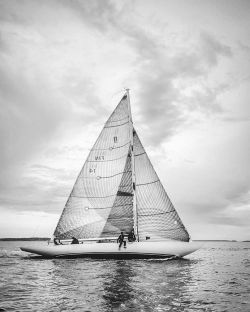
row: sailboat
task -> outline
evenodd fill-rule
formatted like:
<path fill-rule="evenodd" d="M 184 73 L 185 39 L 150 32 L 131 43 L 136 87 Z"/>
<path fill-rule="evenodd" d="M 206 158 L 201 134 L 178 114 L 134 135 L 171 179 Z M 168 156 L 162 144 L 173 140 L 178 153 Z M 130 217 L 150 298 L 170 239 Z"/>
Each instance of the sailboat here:
<path fill-rule="evenodd" d="M 199 248 L 198 244 L 190 241 L 190 237 L 178 214 L 164 188 L 141 142 L 133 124 L 131 112 L 129 91 L 128 89 L 106 122 L 100 134 L 90 152 L 78 176 L 57 224 L 53 238 L 60 239 L 61 244 L 55 245 L 52 240 L 48 245 L 38 247 L 21 247 L 21 250 L 47 257 L 66 257 L 70 256 L 93 257 L 145 258 L 150 257 L 182 257 L 193 252 Z M 117 238 L 123 231 L 125 243 L 117 244 Z M 71 244 L 73 236 L 78 239 L 79 244 Z M 130 232 L 134 233 L 132 240 L 128 239 Z"/>

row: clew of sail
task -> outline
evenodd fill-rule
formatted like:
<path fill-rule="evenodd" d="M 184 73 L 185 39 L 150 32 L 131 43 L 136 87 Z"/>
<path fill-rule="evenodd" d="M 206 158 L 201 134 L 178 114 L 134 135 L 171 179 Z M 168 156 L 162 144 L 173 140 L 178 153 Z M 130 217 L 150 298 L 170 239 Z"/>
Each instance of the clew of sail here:
<path fill-rule="evenodd" d="M 137 219 L 138 233 L 140 240 L 145 240 L 148 235 L 152 239 L 174 239 L 184 241 L 189 241 L 189 235 L 175 209 L 158 177 L 142 144 L 135 130 L 134 131 L 134 151 L 135 165 L 136 185 Z"/>
<path fill-rule="evenodd" d="M 133 226 L 133 206 L 132 189 L 131 150 L 131 129 L 127 95 L 124 96 L 115 109 L 105 124 L 96 142 L 91 150 L 83 167 L 76 181 L 62 213 L 54 233 L 55 236 L 61 239 L 68 239 L 74 236 L 80 238 L 109 237 L 116 235 L 122 231 L 129 232 Z"/>

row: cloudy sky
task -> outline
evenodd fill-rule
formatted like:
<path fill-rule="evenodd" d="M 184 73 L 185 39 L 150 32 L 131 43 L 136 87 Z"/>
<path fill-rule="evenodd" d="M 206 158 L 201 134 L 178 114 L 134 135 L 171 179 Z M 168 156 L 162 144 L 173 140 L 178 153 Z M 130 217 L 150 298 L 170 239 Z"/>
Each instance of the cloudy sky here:
<path fill-rule="evenodd" d="M 193 239 L 250 239 L 250 106 L 249 102 L 250 86 L 250 2 L 242 0 L 201 1 L 197 0 L 154 0 L 128 1 L 88 0 L 28 1 L 0 0 L 0 237 L 51 236 L 78 173 L 104 123 L 122 96 L 125 88 L 130 88 L 133 117 L 137 131 L 171 199 Z"/>

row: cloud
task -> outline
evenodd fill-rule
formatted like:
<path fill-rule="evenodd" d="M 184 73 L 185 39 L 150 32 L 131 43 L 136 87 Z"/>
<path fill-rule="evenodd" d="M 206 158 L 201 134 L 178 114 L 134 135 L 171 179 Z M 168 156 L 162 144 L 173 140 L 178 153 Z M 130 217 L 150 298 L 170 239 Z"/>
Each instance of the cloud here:
<path fill-rule="evenodd" d="M 239 48 L 243 50 L 243 52 L 249 53 L 250 51 L 250 46 L 248 46 L 248 45 L 241 42 L 238 42 Z"/>
<path fill-rule="evenodd" d="M 205 61 L 209 67 L 210 68 L 217 65 L 218 63 L 218 58 L 221 56 L 231 57 L 233 56 L 232 49 L 228 46 L 220 42 L 210 34 L 206 32 L 202 32 L 201 35 L 201 52 L 205 60 Z"/>
<path fill-rule="evenodd" d="M 88 68 L 85 72 L 81 68 L 88 60 L 83 63 L 77 54 L 74 60 L 75 46 L 72 46 L 71 32 L 61 33 L 56 21 L 59 13 L 63 19 L 71 17 L 71 21 L 76 30 L 78 25 L 67 12 L 63 12 L 59 3 L 51 2 L 51 6 L 41 6 L 38 2 L 28 1 L 21 4 L 13 1 L 8 5 L 2 2 L 0 43 L 0 169 L 0 200 L 1 206 L 13 210 L 23 209 L 31 210 L 35 207 L 42 211 L 55 211 L 62 208 L 66 199 L 61 197 L 69 193 L 66 176 L 70 173 L 66 172 L 63 177 L 51 170 L 46 180 L 44 176 L 45 168 L 40 167 L 35 173 L 32 165 L 36 158 L 46 162 L 43 154 L 53 146 L 61 146 L 62 137 L 72 134 L 71 142 L 75 139 L 77 133 L 81 132 L 87 134 L 88 126 L 102 119 L 102 114 L 107 114 L 106 108 L 98 96 Z M 60 156 L 58 150 L 54 157 Z M 57 182 L 53 181 L 56 176 Z M 65 44 L 57 46 L 63 42 Z M 65 39 L 69 38 L 69 42 Z"/>
<path fill-rule="evenodd" d="M 202 34 L 201 41 L 198 40 L 195 47 L 192 51 L 187 52 L 185 48 L 181 50 L 174 55 L 168 55 L 168 47 L 154 45 L 154 41 L 151 39 L 151 46 L 156 47 L 141 60 L 141 65 L 137 77 L 139 86 L 139 90 L 138 102 L 142 103 L 140 106 L 140 112 L 143 124 L 148 126 L 147 135 L 151 144 L 157 146 L 167 138 L 172 135 L 190 118 L 189 113 L 197 110 L 204 114 L 221 112 L 222 109 L 217 99 L 220 94 L 225 91 L 228 86 L 224 83 L 216 87 L 209 86 L 206 82 L 206 78 L 208 74 L 218 63 L 218 57 L 221 55 L 228 57 L 232 56 L 230 48 L 221 44 L 209 34 Z M 185 94 L 182 88 L 183 84 L 188 91 L 194 85 L 199 87 L 190 94 Z M 138 41 L 144 40 L 144 37 L 136 36 Z M 136 44 L 136 48 L 143 45 L 144 43 Z M 144 44 L 149 45 L 149 37 Z M 140 53 L 140 49 L 138 49 L 138 54 Z"/>
<path fill-rule="evenodd" d="M 241 231 L 243 230 L 242 227 L 248 228 L 249 231 L 250 229 L 249 223 L 250 213 L 250 207 L 249 203 L 243 208 L 241 205 L 240 208 L 236 206 L 232 207 L 227 207 L 227 208 L 223 210 L 219 210 L 218 212 L 213 215 L 211 214 L 207 217 L 206 222 L 212 224 L 229 225 L 233 225 L 239 227 L 241 227 Z"/>
<path fill-rule="evenodd" d="M 0 90 L 1 94 L 0 104 L 1 108 L 1 115 L 0 130 L 1 136 L 0 147 L 2 152 L 0 161 L 3 169 L 8 169 L 8 166 L 13 166 L 13 171 L 16 163 L 18 163 L 34 153 L 39 145 L 46 143 L 62 121 L 66 116 L 66 108 L 62 102 L 47 93 L 48 89 L 44 84 L 35 84 L 26 80 L 24 76 L 17 72 L 13 72 L 9 66 L 1 66 L 0 70 L 1 78 Z"/>
<path fill-rule="evenodd" d="M 94 1 L 90 3 L 86 1 L 74 1 L 63 3 L 77 13 L 86 24 L 95 28 L 106 36 L 114 37 L 121 41 L 127 42 L 129 47 L 133 48 L 136 56 L 134 60 L 135 76 L 134 80 L 136 85 L 135 90 L 136 104 L 140 122 L 139 127 L 145 128 L 147 143 L 157 146 L 167 138 L 173 135 L 189 118 L 189 112 L 200 110 L 202 114 L 221 113 L 222 109 L 218 101 L 219 96 L 229 86 L 224 82 L 215 87 L 208 84 L 206 79 L 211 70 L 218 65 L 220 57 L 232 57 L 232 49 L 227 45 L 222 43 L 208 32 L 201 31 L 195 42 L 178 47 L 170 48 L 172 43 L 157 35 L 157 31 L 149 31 L 147 27 L 141 28 L 138 22 L 141 18 L 133 9 L 132 2 L 127 5 L 116 4 L 111 1 L 106 2 Z M 189 80 L 188 88 L 194 84 L 200 84 L 200 88 L 190 95 L 182 94 L 180 86 L 175 82 Z"/>
<path fill-rule="evenodd" d="M 62 168 L 58 169 L 52 168 L 48 166 L 38 165 L 33 165 L 31 166 L 25 166 L 25 169 L 21 176 L 21 180 L 16 180 L 10 181 L 6 187 L 2 187 L 0 195 L 1 202 L 0 206 L 11 211 L 19 211 L 23 210 L 28 211 L 42 211 L 50 213 L 55 213 L 62 210 L 62 208 L 66 201 L 76 177 L 77 173 L 73 174 L 67 169 Z"/>
<path fill-rule="evenodd" d="M 1 53 L 4 53 L 8 51 L 8 48 L 6 44 L 5 45 L 5 41 L 2 33 L 0 30 L 0 49 Z"/>
<path fill-rule="evenodd" d="M 69 1 L 65 0 L 63 1 L 58 1 L 59 4 L 63 4 L 67 8 L 71 9 L 74 13 L 79 18 L 86 24 L 97 29 L 101 32 L 106 33 L 114 22 L 114 20 L 118 13 L 117 9 L 113 1 L 108 0 L 104 1 L 94 0 L 90 1 L 86 0 L 79 0 Z"/>
<path fill-rule="evenodd" d="M 134 80 L 135 88 L 136 106 L 140 122 L 139 126 L 147 131 L 147 143 L 157 146 L 163 142 L 167 138 L 173 135 L 190 118 L 189 113 L 198 110 L 205 115 L 208 113 L 221 113 L 223 110 L 218 100 L 219 95 L 226 91 L 229 85 L 224 80 L 214 87 L 209 82 L 208 76 L 219 64 L 220 58 L 230 58 L 233 56 L 232 49 L 227 45 L 222 43 L 213 35 L 205 31 L 201 31 L 195 41 L 188 40 L 183 45 L 171 47 L 171 42 L 162 36 L 158 36 L 156 31 L 148 31 L 148 27 L 142 28 L 136 22 L 138 15 L 131 11 L 130 18 L 128 21 L 127 15 L 130 7 L 125 11 L 124 6 L 118 9 L 113 5 L 109 5 L 107 13 L 104 7 L 99 8 L 101 11 L 99 22 L 106 25 L 100 30 L 110 36 L 116 34 L 116 39 L 126 41 L 129 47 L 134 49 L 135 55 L 134 63 L 135 71 L 134 70 L 135 77 L 131 79 L 132 85 Z M 182 89 L 183 84 L 185 84 L 185 89 L 189 89 L 194 85 L 200 86 L 190 94 L 185 94 Z M 86 3 L 84 3 L 84 8 L 83 13 L 86 14 Z M 91 24 L 100 29 L 100 25 Z"/>

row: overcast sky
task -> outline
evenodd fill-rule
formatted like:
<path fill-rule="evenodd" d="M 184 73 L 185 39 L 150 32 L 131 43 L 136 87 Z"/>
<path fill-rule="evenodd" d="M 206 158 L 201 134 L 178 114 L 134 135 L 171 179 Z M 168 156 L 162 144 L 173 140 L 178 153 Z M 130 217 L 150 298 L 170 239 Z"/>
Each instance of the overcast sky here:
<path fill-rule="evenodd" d="M 162 0 L 124 1 L 90 0 L 26 1 L 0 0 L 0 237 L 43 236 L 51 235 L 77 176 L 104 123 L 122 96 L 125 88 L 130 88 L 132 110 L 135 127 L 163 184 L 190 234 L 193 239 L 250 239 L 250 102 L 250 2 L 242 0 L 190 1 Z"/>

